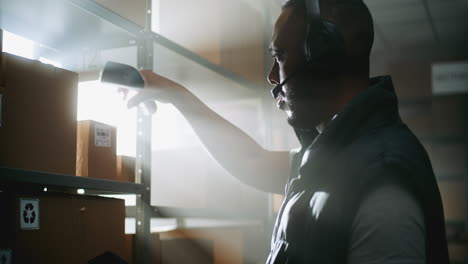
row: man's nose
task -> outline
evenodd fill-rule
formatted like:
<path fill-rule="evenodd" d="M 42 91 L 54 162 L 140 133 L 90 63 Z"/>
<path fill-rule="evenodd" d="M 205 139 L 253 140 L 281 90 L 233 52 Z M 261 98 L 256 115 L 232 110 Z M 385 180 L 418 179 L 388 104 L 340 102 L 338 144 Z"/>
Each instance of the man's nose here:
<path fill-rule="evenodd" d="M 279 84 L 279 78 L 278 63 L 275 61 L 268 75 L 267 80 L 270 84 L 275 85 Z"/>

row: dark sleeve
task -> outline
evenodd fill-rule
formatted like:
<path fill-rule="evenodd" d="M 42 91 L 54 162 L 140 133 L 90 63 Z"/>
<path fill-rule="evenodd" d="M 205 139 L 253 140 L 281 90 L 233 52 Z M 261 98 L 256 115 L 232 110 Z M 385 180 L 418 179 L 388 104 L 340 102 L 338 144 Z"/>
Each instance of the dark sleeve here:
<path fill-rule="evenodd" d="M 422 210 L 416 199 L 408 190 L 397 183 L 386 183 L 369 193 L 363 200 L 353 221 L 350 245 L 350 250 L 348 256 L 348 264 L 425 264 L 425 231 L 424 218 Z"/>

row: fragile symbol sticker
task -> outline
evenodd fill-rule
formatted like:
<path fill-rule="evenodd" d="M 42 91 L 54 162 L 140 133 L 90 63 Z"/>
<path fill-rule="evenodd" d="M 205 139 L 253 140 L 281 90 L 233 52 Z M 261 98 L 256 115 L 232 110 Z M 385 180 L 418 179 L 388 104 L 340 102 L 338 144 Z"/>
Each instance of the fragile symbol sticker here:
<path fill-rule="evenodd" d="M 20 198 L 20 226 L 22 230 L 40 229 L 39 228 L 39 200 L 37 199 L 30 199 Z"/>
<path fill-rule="evenodd" d="M 0 249 L 0 264 L 11 264 L 12 262 L 12 250 L 10 249 Z"/>
<path fill-rule="evenodd" d="M 107 127 L 97 124 L 95 126 L 95 146 L 102 147 L 111 147 L 112 143 L 111 129 Z"/>

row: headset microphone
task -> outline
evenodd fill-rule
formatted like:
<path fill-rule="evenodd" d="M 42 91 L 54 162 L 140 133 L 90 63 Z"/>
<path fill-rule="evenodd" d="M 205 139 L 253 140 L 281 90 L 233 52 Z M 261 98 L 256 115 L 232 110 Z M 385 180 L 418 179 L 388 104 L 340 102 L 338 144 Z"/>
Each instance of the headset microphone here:
<path fill-rule="evenodd" d="M 297 69 L 291 74 L 285 78 L 282 82 L 276 85 L 271 91 L 271 93 L 274 98 L 278 98 L 277 97 L 281 90 L 284 85 L 298 73 L 308 69 L 309 62 L 307 62 L 305 63 Z"/>
<path fill-rule="evenodd" d="M 276 99 L 282 88 L 286 83 L 288 81 L 300 70 L 297 70 L 290 75 L 284 80 L 280 83 L 275 86 L 271 91 L 273 97 Z"/>

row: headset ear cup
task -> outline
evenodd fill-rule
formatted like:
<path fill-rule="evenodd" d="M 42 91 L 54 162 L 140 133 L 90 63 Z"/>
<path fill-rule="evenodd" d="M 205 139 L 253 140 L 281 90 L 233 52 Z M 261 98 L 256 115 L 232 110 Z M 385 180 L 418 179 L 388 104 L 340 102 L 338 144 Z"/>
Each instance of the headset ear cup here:
<path fill-rule="evenodd" d="M 309 27 L 306 38 L 305 47 L 305 57 L 307 62 L 314 74 L 317 74 L 317 77 L 329 78 L 335 76 L 340 73 L 343 69 L 346 52 L 345 42 L 341 33 L 337 28 L 334 23 L 323 20 L 313 21 L 314 25 Z"/>
<path fill-rule="evenodd" d="M 323 21 L 323 31 L 320 33 L 321 37 L 327 48 L 323 54 L 324 59 L 324 63 L 330 65 L 326 67 L 335 72 L 339 72 L 343 70 L 344 65 L 347 54 L 346 49 L 345 41 L 343 36 L 334 23 L 327 21 Z"/>
<path fill-rule="evenodd" d="M 324 41 L 325 34 L 323 34 L 322 25 L 322 21 L 318 20 L 320 21 L 315 21 L 310 25 L 308 30 L 305 44 L 305 48 L 306 52 L 305 51 L 307 61 L 313 63 L 317 61 L 325 52 L 327 48 Z"/>

